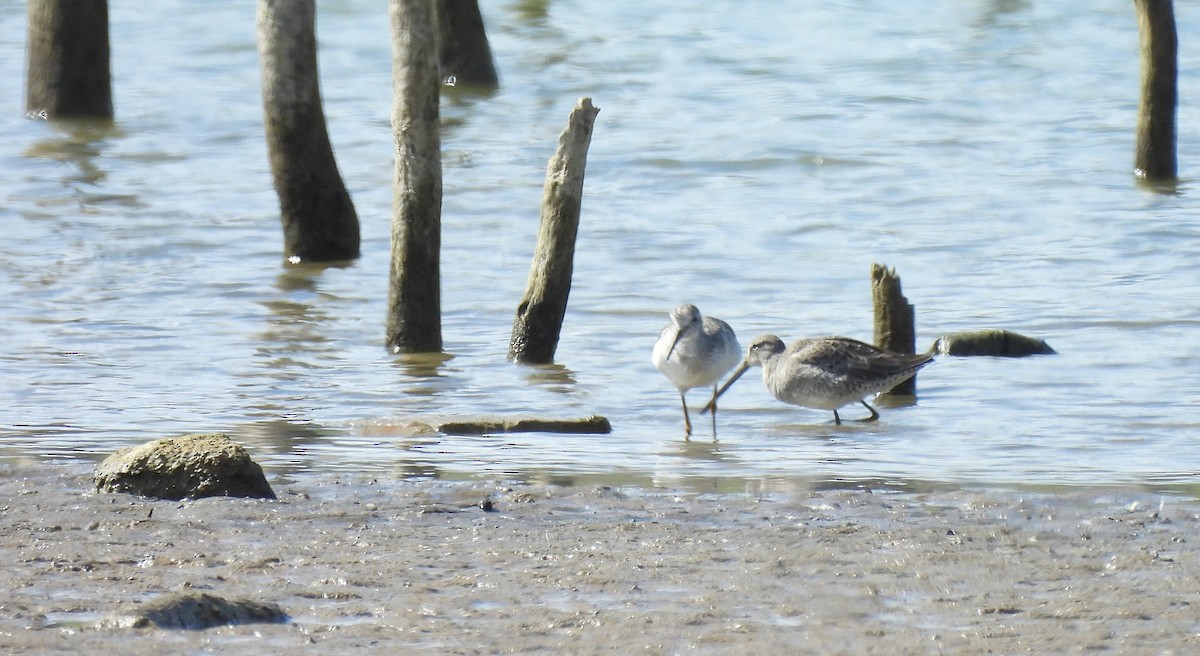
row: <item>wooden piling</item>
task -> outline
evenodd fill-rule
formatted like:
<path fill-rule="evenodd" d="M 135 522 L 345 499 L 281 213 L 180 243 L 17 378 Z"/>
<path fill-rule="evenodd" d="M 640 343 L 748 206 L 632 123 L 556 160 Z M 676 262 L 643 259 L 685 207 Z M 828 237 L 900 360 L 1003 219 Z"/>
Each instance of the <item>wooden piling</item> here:
<path fill-rule="evenodd" d="M 1136 132 L 1135 177 L 1151 182 L 1174 181 L 1177 175 L 1176 144 L 1177 70 L 1177 33 L 1171 0 L 1134 0 L 1139 28 L 1141 67 L 1141 97 Z"/>
<path fill-rule="evenodd" d="M 257 0 L 257 40 L 261 63 L 264 119 L 269 157 L 275 189 L 279 198 L 284 238 L 284 256 L 288 263 L 337 261 L 358 258 L 360 246 L 359 222 L 350 196 L 339 173 L 328 134 L 320 95 L 315 32 L 316 9 L 314 0 Z"/>
<path fill-rule="evenodd" d="M 874 315 L 874 343 L 880 348 L 897 353 L 910 354 L 915 353 L 915 316 L 914 308 L 902 294 L 900 279 L 894 268 L 890 269 L 883 264 L 872 264 L 871 274 Z M 893 387 L 892 393 L 908 395 L 916 395 L 915 376 Z"/>
<path fill-rule="evenodd" d="M 440 79 L 435 0 L 389 0 L 393 66 L 393 92 L 392 125 L 395 142 L 395 169 L 389 293 L 386 342 L 395 352 L 416 353 L 440 352 L 442 348 L 440 313 L 440 246 L 442 182 L 439 124 Z"/>
<path fill-rule="evenodd" d="M 26 94 L 26 110 L 29 115 L 51 119 L 68 118 L 88 118 L 113 119 L 113 113 L 107 0 L 27 0 L 28 28 Z"/>
<path fill-rule="evenodd" d="M 455 86 L 484 91 L 493 91 L 499 87 L 499 81 L 484 24 L 477 0 L 439 0 L 439 55 L 443 80 L 451 81 Z"/>
<path fill-rule="evenodd" d="M 516 312 L 508 354 L 508 360 L 522 364 L 547 364 L 553 362 L 570 292 L 575 244 L 579 222 L 587 154 L 598 109 L 593 106 L 590 98 L 581 98 L 571 112 L 567 126 L 560 136 L 557 150 L 548 165 L 543 194 L 539 234 L 525 294 Z"/>

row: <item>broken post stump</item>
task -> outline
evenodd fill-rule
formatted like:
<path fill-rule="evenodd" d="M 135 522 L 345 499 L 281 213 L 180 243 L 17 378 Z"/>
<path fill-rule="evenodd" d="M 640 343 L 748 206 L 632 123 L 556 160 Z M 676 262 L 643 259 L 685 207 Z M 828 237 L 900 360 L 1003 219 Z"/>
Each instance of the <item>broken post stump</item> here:
<path fill-rule="evenodd" d="M 32 116 L 41 116 L 49 119 L 70 118 L 88 118 L 113 119 L 110 61 L 108 0 L 29 0 L 27 4 L 28 33 L 27 50 L 26 111 Z"/>
<path fill-rule="evenodd" d="M 320 96 L 315 31 L 316 9 L 314 0 L 259 0 L 257 6 L 257 43 L 261 61 L 264 120 L 270 164 L 275 189 L 279 198 L 284 238 L 284 257 L 290 263 L 348 260 L 359 257 L 360 233 L 357 215 L 334 158 Z"/>
<path fill-rule="evenodd" d="M 499 86 L 499 82 L 479 5 L 477 0 L 438 0 L 439 36 L 439 54 L 442 78 L 449 84 L 481 91 L 495 91 Z"/>
<path fill-rule="evenodd" d="M 570 115 L 567 126 L 560 136 L 557 151 L 549 162 L 544 187 L 538 238 L 525 294 L 516 311 L 508 354 L 509 361 L 524 364 L 548 364 L 553 362 L 570 293 L 575 245 L 579 222 L 587 154 L 598 109 L 586 97 L 579 100 Z"/>
<path fill-rule="evenodd" d="M 441 352 L 442 348 L 440 301 L 440 242 L 442 194 L 442 178 L 439 125 L 440 77 L 437 42 L 437 21 L 434 0 L 390 0 L 393 79 L 392 127 L 395 141 L 395 173 L 386 343 L 394 352 L 415 353 Z"/>
<path fill-rule="evenodd" d="M 1176 180 L 1177 172 L 1176 145 L 1177 67 L 1177 32 L 1171 0 L 1134 0 L 1139 28 L 1141 68 L 1141 95 L 1136 134 L 1135 177 L 1150 182 L 1164 182 Z"/>
<path fill-rule="evenodd" d="M 871 272 L 874 315 L 874 342 L 877 347 L 896 353 L 907 354 L 915 354 L 915 323 L 914 308 L 902 294 L 900 279 L 894 268 L 890 269 L 881 264 L 873 264 Z M 896 385 L 890 392 L 898 394 L 916 395 L 915 376 Z"/>

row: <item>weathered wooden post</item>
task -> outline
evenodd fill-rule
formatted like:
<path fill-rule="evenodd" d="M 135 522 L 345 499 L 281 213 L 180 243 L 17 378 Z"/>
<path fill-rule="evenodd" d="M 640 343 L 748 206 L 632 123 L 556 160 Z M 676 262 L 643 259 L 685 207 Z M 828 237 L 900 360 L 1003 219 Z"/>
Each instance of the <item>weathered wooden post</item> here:
<path fill-rule="evenodd" d="M 1136 138 L 1135 177 L 1152 182 L 1174 180 L 1177 175 L 1176 144 L 1177 70 L 1177 33 L 1171 0 L 1134 0 L 1139 28 L 1142 82 Z"/>
<path fill-rule="evenodd" d="M 897 353 L 906 354 L 915 354 L 914 308 L 902 294 L 900 279 L 894 268 L 890 269 L 884 265 L 876 263 L 872 265 L 871 273 L 874 314 L 874 343 L 880 348 Z M 916 375 L 892 388 L 891 393 L 910 395 L 915 395 L 916 389 L 915 381 Z"/>
<path fill-rule="evenodd" d="M 477 0 L 439 0 L 439 5 L 440 59 L 442 76 L 448 80 L 453 79 L 453 84 L 481 90 L 494 90 L 498 88 L 499 82 L 484 24 Z"/>
<path fill-rule="evenodd" d="M 437 41 L 437 21 L 434 0 L 389 0 L 393 64 L 393 92 L 392 125 L 396 149 L 388 311 L 386 343 L 396 352 L 415 353 L 440 352 L 442 348 L 440 313 L 440 247 L 442 180 L 439 125 L 440 76 Z"/>
<path fill-rule="evenodd" d="M 593 106 L 590 98 L 580 98 L 570 116 L 566 128 L 561 134 L 557 150 L 549 163 L 544 187 L 538 238 L 525 294 L 516 312 L 508 354 L 509 361 L 525 364 L 547 364 L 553 362 L 567 305 L 572 278 L 575 243 L 579 222 L 587 154 L 598 109 Z"/>
<path fill-rule="evenodd" d="M 109 119 L 113 118 L 107 0 L 28 0 L 27 8 L 28 26 L 26 98 L 27 113 L 51 119 L 64 118 L 94 118 Z"/>
<path fill-rule="evenodd" d="M 289 263 L 347 260 L 358 257 L 360 246 L 359 222 L 350 196 L 339 173 L 328 134 L 320 95 L 315 32 L 316 9 L 314 0 L 257 0 L 257 42 L 261 60 L 263 105 L 268 151 L 275 189 L 279 198 L 284 236 L 284 255 Z"/>

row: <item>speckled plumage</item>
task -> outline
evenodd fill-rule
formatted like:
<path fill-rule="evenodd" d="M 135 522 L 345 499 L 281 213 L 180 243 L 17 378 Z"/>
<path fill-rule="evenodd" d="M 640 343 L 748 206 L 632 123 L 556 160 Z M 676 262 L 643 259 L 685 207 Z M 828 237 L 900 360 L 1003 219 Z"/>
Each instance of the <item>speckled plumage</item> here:
<path fill-rule="evenodd" d="M 863 398 L 869 395 L 886 391 L 914 375 L 934 358 L 932 353 L 910 355 L 889 352 L 857 340 L 841 337 L 826 337 L 797 340 L 785 348 L 783 341 L 775 335 L 764 335 L 755 339 L 748 348 L 744 361 L 731 378 L 716 393 L 717 398 L 751 367 L 762 366 L 764 384 L 777 399 L 789 404 L 834 411 L 835 423 L 841 424 L 838 408 L 857 401 L 871 412 L 870 421 L 880 416 Z"/>

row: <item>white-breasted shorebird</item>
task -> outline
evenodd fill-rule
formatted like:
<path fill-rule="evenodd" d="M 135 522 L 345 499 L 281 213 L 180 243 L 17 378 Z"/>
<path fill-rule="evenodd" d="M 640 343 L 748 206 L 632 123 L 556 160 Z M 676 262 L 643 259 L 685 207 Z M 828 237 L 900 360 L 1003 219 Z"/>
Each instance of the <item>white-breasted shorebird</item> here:
<path fill-rule="evenodd" d="M 741 349 L 733 329 L 723 320 L 703 316 L 695 305 L 683 304 L 671 311 L 670 322 L 661 332 L 652 351 L 651 362 L 679 389 L 687 436 L 691 435 L 692 427 L 685 397 L 687 390 L 712 385 L 714 393 L 707 407 L 712 410 L 714 438 L 716 427 L 716 384 L 724 374 L 736 366 L 741 358 Z"/>

